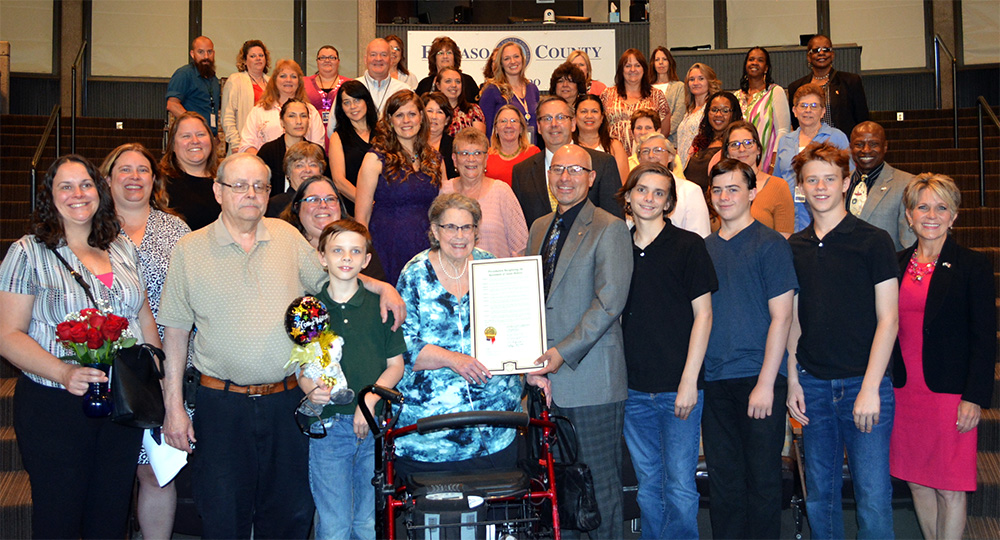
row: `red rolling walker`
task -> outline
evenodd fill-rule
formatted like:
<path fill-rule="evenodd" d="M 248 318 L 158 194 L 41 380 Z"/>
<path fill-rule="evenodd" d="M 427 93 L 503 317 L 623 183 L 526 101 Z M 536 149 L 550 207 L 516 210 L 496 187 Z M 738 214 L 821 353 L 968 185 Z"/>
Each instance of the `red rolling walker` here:
<path fill-rule="evenodd" d="M 548 410 L 542 408 L 538 418 L 531 418 L 527 413 L 503 411 L 477 411 L 453 413 L 424 418 L 409 426 L 394 427 L 404 403 L 398 391 L 370 385 L 359 392 L 358 403 L 375 439 L 376 449 L 376 467 L 373 481 L 376 491 L 376 530 L 380 539 L 396 539 L 399 524 L 405 531 L 405 538 L 429 540 L 500 540 L 548 538 L 560 540 L 559 516 L 555 482 L 555 463 L 552 450 L 557 426 L 550 420 Z M 519 436 L 530 433 L 527 456 L 513 469 L 487 470 L 470 473 L 443 472 L 415 473 L 405 479 L 397 477 L 394 468 L 396 438 L 407 436 L 416 436 L 436 430 L 476 426 L 487 425 L 518 428 Z M 368 393 L 374 393 L 384 399 L 383 411 L 377 420 L 364 404 Z"/>

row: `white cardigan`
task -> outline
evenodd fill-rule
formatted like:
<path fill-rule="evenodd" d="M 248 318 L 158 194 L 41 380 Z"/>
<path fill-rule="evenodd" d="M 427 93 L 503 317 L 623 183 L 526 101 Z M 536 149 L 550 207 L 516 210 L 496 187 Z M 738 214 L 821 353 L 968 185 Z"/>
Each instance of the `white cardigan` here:
<path fill-rule="evenodd" d="M 241 133 L 247 118 L 255 103 L 254 98 L 253 83 L 249 75 L 245 72 L 238 72 L 233 74 L 227 79 L 223 89 L 222 100 L 223 104 L 221 122 L 226 141 L 229 145 L 229 154 L 236 152 L 242 145 Z M 264 74 L 264 85 L 271 78 Z"/>
<path fill-rule="evenodd" d="M 257 150 L 264 144 L 273 140 L 282 135 L 284 131 L 280 121 L 280 107 L 275 106 L 266 110 L 259 105 L 255 105 L 247 116 L 245 124 L 241 132 L 241 145 L 238 150 L 242 152 L 252 147 Z M 304 138 L 325 148 L 325 128 L 322 121 L 322 117 L 311 103 L 305 103 L 309 114 L 309 127 Z"/>

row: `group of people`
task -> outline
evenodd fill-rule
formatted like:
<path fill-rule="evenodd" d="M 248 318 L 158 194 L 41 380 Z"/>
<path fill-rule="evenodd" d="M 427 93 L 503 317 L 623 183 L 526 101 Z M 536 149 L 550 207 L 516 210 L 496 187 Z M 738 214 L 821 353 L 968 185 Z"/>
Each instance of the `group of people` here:
<path fill-rule="evenodd" d="M 193 40 L 190 63 L 174 75 L 166 100 L 174 119 L 161 160 L 136 143 L 114 149 L 99 169 L 77 155 L 56 159 L 41 185 L 31 233 L 14 244 L 0 266 L 0 353 L 24 372 L 15 392 L 15 430 L 32 486 L 36 536 L 122 537 L 137 469 L 140 524 L 147 538 L 169 537 L 176 495 L 171 483 L 161 489 L 140 451 L 141 431 L 82 417 L 79 402 L 89 383 L 107 381 L 104 372 L 66 360 L 55 329 L 68 313 L 93 306 L 72 275 L 88 283 L 101 308 L 128 318 L 133 336 L 166 351 L 164 441 L 191 454 L 195 499 L 207 538 L 307 537 L 317 508 L 317 538 L 374 538 L 374 442 L 356 404 L 331 404 L 330 388 L 286 366 L 293 344 L 284 331 L 285 309 L 298 296 L 315 294 L 331 313 L 331 329 L 344 338 L 343 369 L 353 390 L 375 383 L 395 387 L 405 396 L 402 424 L 430 415 L 468 410 L 518 410 L 525 383 L 541 388 L 553 411 L 575 423 L 580 459 L 591 467 L 602 521 L 591 537 L 622 538 L 622 436 L 637 472 L 643 538 L 698 537 L 695 474 L 702 436 L 709 473 L 713 537 L 779 537 L 785 411 L 803 425 L 809 522 L 814 538 L 843 538 L 839 488 L 846 449 L 856 493 L 861 537 L 893 537 L 890 474 L 909 482 L 925 537 L 957 537 L 964 526 L 964 492 L 975 489 L 976 424 L 991 398 L 996 326 L 992 270 L 986 257 L 957 245 L 949 234 L 962 198 L 951 178 L 927 173 L 914 177 L 885 164 L 886 132 L 868 118 L 857 77 L 832 70 L 833 51 L 826 36 L 813 38 L 808 53 L 813 72 L 791 94 L 796 131 L 791 131 L 785 91 L 772 82 L 766 49 L 750 49 L 739 92 L 724 92 L 711 67 L 696 63 L 680 82 L 668 49 L 654 49 L 652 70 L 639 50 L 625 51 L 611 87 L 591 79 L 587 54 L 577 51 L 553 75 L 551 93 L 543 96 L 524 76 L 524 52 L 511 42 L 495 50 L 482 91 L 460 70 L 461 52 L 449 37 L 435 39 L 428 55 L 431 75 L 418 83 L 406 67 L 401 38 L 390 36 L 367 45 L 364 76 L 354 81 L 340 77 L 337 48 L 320 48 L 317 74 L 306 78 L 296 63 L 282 60 L 268 79 L 269 53 L 261 41 L 247 41 L 239 52 L 240 73 L 216 93 L 213 45 L 205 36 Z M 493 375 L 471 355 L 468 262 L 473 260 L 536 254 L 542 258 L 548 346 L 527 376 Z M 396 443 L 399 474 L 442 469 L 472 471 L 515 464 L 518 455 L 513 428 L 442 431 Z M 181 382 L 189 364 L 199 371 L 195 410 L 186 408 Z M 291 414 L 306 399 L 322 411 L 310 426 L 298 427 Z"/>

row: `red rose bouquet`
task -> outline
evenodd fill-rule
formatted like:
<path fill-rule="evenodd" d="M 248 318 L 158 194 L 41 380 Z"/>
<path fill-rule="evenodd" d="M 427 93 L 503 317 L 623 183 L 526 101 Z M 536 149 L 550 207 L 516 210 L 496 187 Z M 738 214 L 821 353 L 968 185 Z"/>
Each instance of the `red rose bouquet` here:
<path fill-rule="evenodd" d="M 58 324 L 56 330 L 57 338 L 73 355 L 78 362 L 83 365 L 98 364 L 112 364 L 115 353 L 121 348 L 127 348 L 132 346 L 138 341 L 127 332 L 129 323 L 127 319 L 110 313 L 104 313 L 92 307 L 67 315 L 66 320 Z"/>

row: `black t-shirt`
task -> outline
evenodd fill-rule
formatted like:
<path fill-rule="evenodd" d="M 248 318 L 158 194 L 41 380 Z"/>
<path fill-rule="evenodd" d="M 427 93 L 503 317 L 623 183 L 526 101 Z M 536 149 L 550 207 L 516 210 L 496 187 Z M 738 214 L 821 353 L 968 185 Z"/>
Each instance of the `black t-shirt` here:
<path fill-rule="evenodd" d="M 691 302 L 706 293 L 718 290 L 718 283 L 713 263 L 700 235 L 676 227 L 668 221 L 662 231 L 644 250 L 633 245 L 633 270 L 628 298 L 622 317 L 625 354 L 628 376 L 628 387 L 633 390 L 651 393 L 676 392 L 685 366 L 694 316 Z M 702 387 L 703 371 L 699 373 L 698 386 Z"/>
<path fill-rule="evenodd" d="M 218 219 L 222 208 L 216 200 L 213 189 L 214 179 L 209 177 L 194 177 L 180 170 L 180 176 L 175 178 L 167 178 L 166 187 L 170 206 L 181 215 L 192 231 L 197 230 L 213 222 Z"/>
<path fill-rule="evenodd" d="M 479 86 L 471 76 L 465 73 L 461 73 L 463 89 L 467 102 L 471 104 L 477 103 L 477 99 L 479 91 Z M 415 92 L 419 95 L 429 92 L 434 91 L 434 77 L 428 76 L 419 81 Z"/>
<path fill-rule="evenodd" d="M 353 185 L 357 186 L 357 177 L 365 156 L 371 147 L 370 142 L 366 141 L 359 136 L 353 126 L 349 123 L 345 124 L 338 124 L 336 131 L 340 138 L 343 150 L 345 161 L 345 172 L 347 180 Z M 345 200 L 348 212 L 353 215 L 354 211 L 354 202 Z"/>
<path fill-rule="evenodd" d="M 842 221 L 821 240 L 817 238 L 812 224 L 789 239 L 799 286 L 798 314 L 801 328 L 796 354 L 798 363 L 813 376 L 826 380 L 863 376 L 866 371 L 877 324 L 875 300 L 875 285 L 897 276 L 899 271 L 892 239 L 885 231 L 847 214 Z"/>

